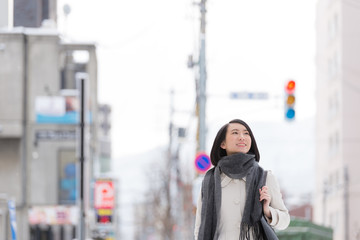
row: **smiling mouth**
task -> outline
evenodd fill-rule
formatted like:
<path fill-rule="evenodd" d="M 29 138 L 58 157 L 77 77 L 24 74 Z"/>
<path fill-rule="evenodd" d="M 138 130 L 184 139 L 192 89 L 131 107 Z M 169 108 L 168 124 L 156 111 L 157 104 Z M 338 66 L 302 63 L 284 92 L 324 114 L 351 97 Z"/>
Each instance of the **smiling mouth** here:
<path fill-rule="evenodd" d="M 246 147 L 246 144 L 236 144 L 237 146 L 242 147 Z"/>

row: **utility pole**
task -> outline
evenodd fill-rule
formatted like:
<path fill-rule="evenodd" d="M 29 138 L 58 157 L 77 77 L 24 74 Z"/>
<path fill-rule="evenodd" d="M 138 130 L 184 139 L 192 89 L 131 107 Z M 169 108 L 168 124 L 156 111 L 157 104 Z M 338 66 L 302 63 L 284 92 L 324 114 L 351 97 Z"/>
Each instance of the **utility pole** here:
<path fill-rule="evenodd" d="M 174 106 L 174 91 L 172 88 L 170 91 L 170 115 L 169 132 L 169 144 L 168 148 L 169 160 L 170 158 L 169 163 L 171 163 L 172 155 L 172 144 L 173 128 L 173 124 Z"/>
<path fill-rule="evenodd" d="M 80 102 L 80 108 L 79 131 L 79 148 L 78 155 L 79 153 L 78 187 L 79 192 L 78 196 L 79 218 L 77 232 L 77 240 L 85 240 L 85 214 L 84 195 L 85 197 L 84 191 L 85 161 L 85 80 L 87 76 L 79 73 L 76 75 L 79 92 Z"/>
<path fill-rule="evenodd" d="M 174 207 L 175 205 L 173 201 L 174 197 L 173 190 L 174 192 L 173 186 L 174 186 L 172 177 L 173 175 L 174 158 L 173 149 L 173 135 L 174 125 L 173 121 L 174 109 L 174 91 L 175 90 L 171 89 L 170 94 L 170 112 L 169 135 L 168 158 L 167 174 L 166 179 L 167 177 L 167 182 L 165 182 L 166 186 L 166 200 L 167 204 L 166 209 L 165 229 L 164 234 L 166 239 L 173 240 L 174 238 L 173 226 L 174 224 Z"/>
<path fill-rule="evenodd" d="M 199 82 L 199 111 L 199 151 L 206 151 L 206 123 L 205 119 L 206 115 L 206 78 L 207 80 L 206 71 L 206 61 L 205 50 L 206 44 L 205 46 L 206 34 L 205 36 L 206 30 L 206 0 L 201 0 L 200 5 L 201 18 L 200 31 L 200 45 L 199 68 L 200 77 Z"/>
<path fill-rule="evenodd" d="M 206 152 L 206 133 L 207 129 L 206 124 L 206 82 L 207 78 L 206 65 L 206 0 L 201 0 L 198 4 L 200 8 L 200 15 L 201 13 L 200 22 L 200 50 L 199 55 L 198 62 L 193 62 L 193 57 L 191 54 L 188 59 L 188 67 L 192 69 L 195 65 L 199 65 L 199 78 L 196 74 L 195 80 L 196 92 L 196 115 L 198 118 L 197 135 L 197 139 L 196 154 L 200 152 Z M 196 177 L 198 183 L 200 178 L 202 177 L 197 174 Z M 192 192 L 194 193 L 194 189 L 198 187 L 197 185 L 191 187 L 193 188 Z M 195 194 L 192 197 L 194 203 Z M 193 205 L 193 210 L 195 209 L 195 205 Z"/>
<path fill-rule="evenodd" d="M 167 191 L 169 194 L 167 195 L 168 199 L 168 203 L 169 215 L 167 218 L 167 226 L 170 226 L 170 233 L 168 240 L 180 240 L 184 239 L 185 232 L 188 227 L 184 227 L 183 200 L 184 194 L 184 190 L 181 175 L 181 170 L 179 162 L 179 152 L 181 148 L 181 142 L 180 138 L 184 137 L 186 130 L 182 131 L 183 128 L 180 128 L 174 124 L 174 115 L 176 111 L 175 108 L 174 101 L 175 93 L 174 89 L 170 89 L 170 112 L 169 135 L 168 158 L 168 179 Z"/>
<path fill-rule="evenodd" d="M 192 54 L 189 56 L 187 66 L 188 64 L 188 68 L 192 68 L 196 65 L 200 66 L 199 67 L 199 80 L 197 76 L 195 80 L 196 84 L 196 115 L 198 118 L 197 141 L 197 152 L 206 150 L 206 120 L 205 122 L 206 114 L 206 81 L 207 77 L 206 70 L 206 50 L 205 52 L 206 46 L 206 0 L 202 0 L 198 4 L 200 7 L 201 18 L 200 19 L 200 50 L 199 55 L 198 62 L 194 62 Z"/>

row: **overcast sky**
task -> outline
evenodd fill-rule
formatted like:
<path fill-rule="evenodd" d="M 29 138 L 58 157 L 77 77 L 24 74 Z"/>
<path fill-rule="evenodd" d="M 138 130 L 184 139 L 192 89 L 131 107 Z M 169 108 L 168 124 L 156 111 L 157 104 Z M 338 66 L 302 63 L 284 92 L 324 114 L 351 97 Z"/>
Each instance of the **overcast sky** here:
<path fill-rule="evenodd" d="M 207 6 L 207 34 L 206 38 L 207 50 L 207 151 L 210 151 L 211 144 L 218 129 L 225 123 L 234 118 L 241 118 L 250 124 L 257 139 L 261 154 L 261 162 L 265 168 L 273 170 L 283 188 L 291 195 L 301 195 L 312 190 L 314 152 L 315 78 L 315 12 L 316 0 L 258 0 L 254 1 L 232 0 L 209 0 Z M 134 0 L 130 1 L 108 0 L 60 0 L 58 9 L 59 15 L 59 29 L 70 39 L 80 41 L 92 41 L 97 43 L 99 72 L 98 78 L 99 102 L 112 105 L 113 112 L 112 118 L 113 156 L 116 162 L 115 166 L 129 166 L 124 171 L 138 170 L 145 163 L 135 164 L 126 163 L 126 156 L 133 156 L 159 147 L 167 145 L 170 110 L 170 88 L 175 89 L 175 122 L 177 126 L 188 127 L 194 120 L 195 92 L 194 71 L 187 68 L 186 64 L 188 55 L 192 54 L 196 60 L 199 49 L 199 7 L 191 0 Z M 284 83 L 290 79 L 296 80 L 296 120 L 291 123 L 284 121 Z M 233 100 L 228 97 L 230 93 L 239 91 L 268 92 L 270 100 L 260 101 Z M 66 3 L 71 6 L 71 13 L 65 18 L 61 7 Z M 133 192 L 142 191 L 134 186 Z"/>
<path fill-rule="evenodd" d="M 99 82 L 99 102 L 112 104 L 113 110 L 113 128 L 114 156 L 149 150 L 160 144 L 166 144 L 170 107 L 170 87 L 175 89 L 175 106 L 180 119 L 185 119 L 186 112 L 192 112 L 194 107 L 194 72 L 186 66 L 187 56 L 191 54 L 196 58 L 199 46 L 198 41 L 199 8 L 190 0 L 180 1 L 155 0 L 151 1 L 139 0 L 135 1 L 61 0 L 59 4 L 59 27 L 70 39 L 84 41 L 95 41 L 98 46 Z M 226 121 L 230 118 L 238 117 L 248 121 L 283 121 L 282 109 L 283 103 L 283 86 L 286 80 L 295 79 L 297 84 L 297 120 L 305 119 L 314 115 L 314 66 L 315 62 L 314 51 L 315 41 L 314 37 L 315 23 L 314 13 L 315 3 L 310 0 L 241 1 L 239 0 L 208 1 L 207 28 L 207 69 L 208 73 L 207 88 L 208 97 L 207 114 L 209 126 Z M 267 91 L 272 97 L 272 101 L 251 103 L 231 100 L 227 97 L 230 91 Z M 141 146 L 134 144 L 138 136 L 132 132 L 130 126 L 143 125 L 143 131 L 153 140 Z M 62 15 L 62 6 L 68 2 L 72 10 L 66 19 Z M 245 108 L 262 109 L 260 116 L 256 111 L 244 112 Z M 222 107 L 223 118 L 218 113 L 218 107 Z"/>

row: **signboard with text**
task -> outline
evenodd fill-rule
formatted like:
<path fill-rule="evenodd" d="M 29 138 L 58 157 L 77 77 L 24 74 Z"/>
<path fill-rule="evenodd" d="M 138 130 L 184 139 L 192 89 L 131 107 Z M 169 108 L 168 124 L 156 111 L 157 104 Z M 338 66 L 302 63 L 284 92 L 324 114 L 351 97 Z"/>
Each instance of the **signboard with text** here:
<path fill-rule="evenodd" d="M 115 205 L 115 191 L 113 181 L 110 179 L 99 179 L 95 181 L 94 194 L 94 206 L 96 213 L 96 222 L 100 224 L 108 224 L 113 222 L 113 213 Z"/>
<path fill-rule="evenodd" d="M 60 225 L 77 224 L 78 214 L 78 207 L 74 206 L 54 205 L 56 206 L 36 206 L 29 208 L 28 215 L 28 221 L 30 225 L 37 225 L 41 224 L 52 225 Z"/>
<path fill-rule="evenodd" d="M 112 180 L 96 180 L 95 184 L 94 193 L 94 208 L 97 209 L 113 209 L 115 204 L 114 198 L 115 192 L 113 182 Z"/>
<path fill-rule="evenodd" d="M 37 96 L 35 99 L 35 103 L 36 123 L 41 124 L 79 124 L 79 117 L 80 107 L 79 100 L 77 96 Z M 92 122 L 92 116 L 91 112 L 87 112 L 86 119 L 88 122 Z"/>
<path fill-rule="evenodd" d="M 266 92 L 250 92 L 245 91 L 241 92 L 231 92 L 230 94 L 230 98 L 233 99 L 239 99 L 256 100 L 267 100 L 269 98 L 269 94 Z"/>

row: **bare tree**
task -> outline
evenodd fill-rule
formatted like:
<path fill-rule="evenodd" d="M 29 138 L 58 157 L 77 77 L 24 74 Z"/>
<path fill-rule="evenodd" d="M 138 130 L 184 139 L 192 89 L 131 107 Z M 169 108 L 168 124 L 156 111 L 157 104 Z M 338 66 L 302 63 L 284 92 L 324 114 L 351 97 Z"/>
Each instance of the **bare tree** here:
<path fill-rule="evenodd" d="M 173 233 L 174 220 L 172 216 L 172 211 L 170 189 L 170 172 L 168 168 L 167 160 L 164 156 L 164 159 L 159 159 L 156 163 L 152 163 L 146 174 L 148 181 L 148 189 L 146 192 L 144 202 L 140 205 L 136 206 L 135 216 L 139 221 L 137 228 L 137 232 L 136 239 L 139 240 L 151 239 L 174 240 Z"/>

